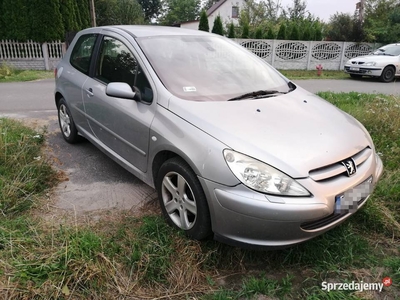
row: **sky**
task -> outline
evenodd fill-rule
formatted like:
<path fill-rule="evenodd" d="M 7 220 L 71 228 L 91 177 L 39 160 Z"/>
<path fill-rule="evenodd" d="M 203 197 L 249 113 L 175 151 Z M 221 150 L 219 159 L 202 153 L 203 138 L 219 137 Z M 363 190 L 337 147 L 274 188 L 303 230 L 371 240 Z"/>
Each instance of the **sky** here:
<path fill-rule="evenodd" d="M 330 16 L 338 12 L 349 13 L 353 14 L 356 8 L 356 3 L 361 1 L 359 0 L 306 0 L 307 4 L 307 8 L 310 12 L 324 21 L 329 21 Z M 283 7 L 291 6 L 294 0 L 280 0 Z"/>

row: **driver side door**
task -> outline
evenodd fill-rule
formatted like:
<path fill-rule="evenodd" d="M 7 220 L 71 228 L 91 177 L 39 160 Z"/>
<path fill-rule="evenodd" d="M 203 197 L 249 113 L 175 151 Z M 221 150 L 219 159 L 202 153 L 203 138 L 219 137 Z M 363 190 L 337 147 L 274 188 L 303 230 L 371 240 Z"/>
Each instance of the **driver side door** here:
<path fill-rule="evenodd" d="M 90 128 L 99 141 L 116 154 L 138 169 L 143 172 L 147 172 L 147 165 L 150 125 L 154 117 L 153 89 L 137 60 L 133 48 L 126 39 L 121 36 L 111 34 L 102 37 L 95 68 L 94 76 L 88 79 L 83 86 L 83 95 L 86 114 Z M 106 94 L 106 87 L 109 82 L 126 82 L 135 90 L 141 94 L 141 101 L 111 97 Z"/>

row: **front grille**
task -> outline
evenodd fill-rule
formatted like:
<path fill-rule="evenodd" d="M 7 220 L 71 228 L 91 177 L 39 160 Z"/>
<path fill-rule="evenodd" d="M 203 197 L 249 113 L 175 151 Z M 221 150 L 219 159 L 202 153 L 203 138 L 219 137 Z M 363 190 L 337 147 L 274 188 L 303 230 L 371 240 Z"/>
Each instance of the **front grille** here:
<path fill-rule="evenodd" d="M 368 69 L 361 69 L 358 71 L 351 70 L 350 72 L 350 67 L 345 67 L 345 70 L 352 73 L 357 74 L 365 74 L 370 70 Z"/>
<path fill-rule="evenodd" d="M 317 182 L 325 180 L 331 179 L 338 176 L 346 175 L 347 171 L 345 167 L 342 163 L 342 161 L 339 161 L 332 164 L 312 170 L 309 173 L 310 178 Z M 353 159 L 357 167 L 361 166 L 372 154 L 372 151 L 370 147 L 366 147 L 366 148 L 350 157 Z"/>
<path fill-rule="evenodd" d="M 334 213 L 328 216 L 321 219 L 309 222 L 306 222 L 302 223 L 300 227 L 304 230 L 308 230 L 308 231 L 312 230 L 316 230 L 324 227 L 348 215 L 350 213 L 347 212 L 343 213 Z M 367 198 L 365 197 L 358 201 L 358 207 L 360 207 Z"/>

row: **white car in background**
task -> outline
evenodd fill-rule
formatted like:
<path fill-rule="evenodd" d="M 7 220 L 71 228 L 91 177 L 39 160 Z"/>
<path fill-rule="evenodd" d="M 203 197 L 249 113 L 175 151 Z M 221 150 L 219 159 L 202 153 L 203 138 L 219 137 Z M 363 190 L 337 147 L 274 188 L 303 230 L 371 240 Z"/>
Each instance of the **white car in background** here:
<path fill-rule="evenodd" d="M 384 82 L 392 82 L 396 77 L 400 77 L 400 43 L 395 44 L 390 44 L 382 47 L 366 56 L 357 57 L 349 60 L 345 66 L 345 72 L 349 74 L 354 78 L 361 78 L 362 76 L 377 77 Z"/>

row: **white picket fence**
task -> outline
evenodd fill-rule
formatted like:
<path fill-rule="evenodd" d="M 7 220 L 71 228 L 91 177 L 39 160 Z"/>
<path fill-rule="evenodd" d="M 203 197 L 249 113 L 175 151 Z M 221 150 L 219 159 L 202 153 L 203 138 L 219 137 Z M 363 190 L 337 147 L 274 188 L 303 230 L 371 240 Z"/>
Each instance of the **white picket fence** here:
<path fill-rule="evenodd" d="M 234 41 L 251 51 L 273 66 L 278 69 L 296 69 L 311 70 L 320 64 L 326 70 L 343 70 L 347 60 L 358 56 L 365 55 L 380 47 L 382 44 L 377 44 L 346 42 L 314 41 L 295 41 L 273 40 L 239 39 L 234 39 Z M 41 69 L 49 70 L 54 69 L 63 56 L 66 50 L 65 43 L 59 41 L 41 44 L 31 41 L 20 43 L 13 41 L 0 41 L 0 63 L 4 62 L 18 69 Z"/>
<path fill-rule="evenodd" d="M 53 69 L 63 56 L 66 50 L 65 43 L 58 41 L 47 43 L 40 43 L 29 41 L 21 43 L 19 42 L 8 40 L 2 40 L 0 43 L 0 61 L 19 69 L 40 69 L 49 70 Z"/>

